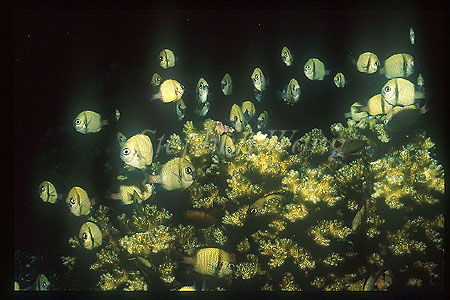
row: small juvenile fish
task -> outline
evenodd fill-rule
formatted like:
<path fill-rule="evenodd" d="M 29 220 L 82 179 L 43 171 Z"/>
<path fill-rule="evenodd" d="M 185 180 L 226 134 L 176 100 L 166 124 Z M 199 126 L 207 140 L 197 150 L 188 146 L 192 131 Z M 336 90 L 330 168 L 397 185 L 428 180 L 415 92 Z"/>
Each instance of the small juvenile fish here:
<path fill-rule="evenodd" d="M 247 124 L 245 120 L 244 116 L 241 109 L 238 105 L 234 104 L 233 105 L 230 112 L 230 117 L 229 117 L 231 124 L 236 131 L 238 132 L 242 132 Z"/>
<path fill-rule="evenodd" d="M 159 87 L 159 92 L 153 95 L 152 96 L 152 100 L 159 99 L 164 103 L 170 103 L 168 102 L 178 101 L 183 96 L 185 87 L 177 81 L 170 79 L 166 79 Z"/>
<path fill-rule="evenodd" d="M 39 186 L 39 194 L 41 199 L 45 202 L 46 202 L 54 204 L 58 199 L 62 199 L 62 195 L 58 194 L 55 187 L 51 182 L 47 181 L 43 181 Z"/>
<path fill-rule="evenodd" d="M 415 33 L 412 27 L 410 27 L 409 32 L 410 41 L 411 45 L 414 45 L 415 43 Z"/>
<path fill-rule="evenodd" d="M 127 139 L 125 135 L 124 135 L 120 132 L 118 132 L 117 135 L 117 141 L 120 149 L 122 149 L 123 145 L 126 143 Z"/>
<path fill-rule="evenodd" d="M 219 151 L 221 155 L 223 155 L 226 159 L 230 159 L 234 157 L 236 154 L 236 148 L 234 142 L 230 136 L 226 134 L 225 134 L 221 136 L 220 142 Z"/>
<path fill-rule="evenodd" d="M 121 114 L 120 116 L 120 112 L 116 107 L 115 113 L 115 117 L 116 121 L 119 121 Z"/>
<path fill-rule="evenodd" d="M 110 194 L 110 198 L 115 200 L 119 200 L 125 205 L 129 205 L 135 203 L 140 204 L 150 198 L 153 193 L 154 189 L 154 185 L 150 183 L 143 183 L 141 187 L 134 185 L 120 185 L 118 193 L 114 193 Z"/>
<path fill-rule="evenodd" d="M 361 111 L 361 110 L 364 106 L 358 102 L 354 102 L 351 107 L 350 112 L 345 113 L 344 116 L 347 118 L 351 118 L 357 122 L 364 118 L 368 116 L 368 113 L 364 111 Z"/>
<path fill-rule="evenodd" d="M 163 188 L 167 190 L 174 190 L 185 189 L 191 186 L 197 174 L 194 167 L 190 161 L 184 157 L 177 157 L 164 164 L 159 174 L 154 176 L 144 173 L 150 183 L 155 183 L 162 184 Z"/>
<path fill-rule="evenodd" d="M 401 106 L 406 106 L 411 105 L 416 103 L 416 99 L 424 99 L 424 92 L 416 91 L 413 83 L 405 79 L 401 78 L 395 78 L 388 81 L 383 87 L 381 91 L 381 94 L 386 101 L 390 104 L 394 106 L 400 105 Z"/>
<path fill-rule="evenodd" d="M 155 73 L 152 75 L 151 84 L 154 87 L 156 87 L 160 85 L 162 81 L 162 77 L 157 73 Z"/>
<path fill-rule="evenodd" d="M 178 291 L 198 291 L 196 284 L 196 282 L 194 281 L 192 286 L 185 286 L 181 287 Z M 206 283 L 204 278 L 203 278 L 201 290 L 199 291 L 206 291 Z"/>
<path fill-rule="evenodd" d="M 301 92 L 300 86 L 298 82 L 295 78 L 292 78 L 289 82 L 287 86 L 286 86 L 281 94 L 281 98 L 285 103 L 289 105 L 293 105 L 298 102 Z"/>
<path fill-rule="evenodd" d="M 99 132 L 102 128 L 102 126 L 108 125 L 109 122 L 106 120 L 102 120 L 101 115 L 95 112 L 91 111 L 84 111 L 80 113 L 79 113 L 73 122 L 73 125 L 76 130 L 77 131 L 83 134 L 91 133 L 95 133 Z"/>
<path fill-rule="evenodd" d="M 225 95 L 227 96 L 231 95 L 233 88 L 232 78 L 230 74 L 226 73 L 221 81 L 221 89 L 224 94 Z"/>
<path fill-rule="evenodd" d="M 423 77 L 421 73 L 420 72 L 417 78 L 417 91 L 424 91 L 424 81 Z"/>
<path fill-rule="evenodd" d="M 346 86 L 347 83 L 345 77 L 343 73 L 337 73 L 333 79 L 335 84 L 338 88 L 342 88 Z"/>
<path fill-rule="evenodd" d="M 188 210 L 184 212 L 184 217 L 197 225 L 202 228 L 206 228 L 211 226 L 217 222 L 217 209 L 213 208 L 215 209 L 207 210 L 200 210 L 196 209 Z"/>
<path fill-rule="evenodd" d="M 353 61 L 356 66 L 358 71 L 363 73 L 372 74 L 376 72 L 377 72 L 380 62 L 378 58 L 374 53 L 370 52 L 365 52 L 360 55 L 357 61 Z"/>
<path fill-rule="evenodd" d="M 120 157 L 126 164 L 139 169 L 144 169 L 148 165 L 152 164 L 153 154 L 153 149 L 151 139 L 146 135 L 140 134 L 136 134 L 126 141 L 123 145 L 120 152 Z"/>
<path fill-rule="evenodd" d="M 91 199 L 89 199 L 87 192 L 83 189 L 79 187 L 73 187 L 69 192 L 66 198 L 66 203 L 68 206 L 72 214 L 76 216 L 87 215 L 89 214 L 94 201 Z"/>
<path fill-rule="evenodd" d="M 250 101 L 244 101 L 241 106 L 241 110 L 245 119 L 247 123 L 253 118 L 256 112 L 255 105 Z"/>
<path fill-rule="evenodd" d="M 200 78 L 198 82 L 197 81 L 196 91 L 197 99 L 199 103 L 205 103 L 207 100 L 208 95 L 209 91 L 209 86 L 207 82 L 204 78 Z"/>
<path fill-rule="evenodd" d="M 281 52 L 281 56 L 283 61 L 286 65 L 287 66 L 291 66 L 293 63 L 294 58 L 291 53 L 289 49 L 287 47 L 283 47 Z"/>
<path fill-rule="evenodd" d="M 221 249 L 215 248 L 204 248 L 197 251 L 193 257 L 184 257 L 183 262 L 194 266 L 194 270 L 200 274 L 214 276 L 220 278 L 230 275 L 236 270 L 236 265 L 232 256 L 227 252 Z"/>
<path fill-rule="evenodd" d="M 95 223 L 91 222 L 85 222 L 81 227 L 78 236 L 82 243 L 84 248 L 88 250 L 92 250 L 97 247 L 99 247 L 102 243 L 102 233 L 100 229 Z"/>
<path fill-rule="evenodd" d="M 210 107 L 210 103 L 208 101 L 206 102 L 200 103 L 199 105 L 194 112 L 198 115 L 202 117 L 206 115 L 209 111 Z"/>
<path fill-rule="evenodd" d="M 186 107 L 185 103 L 184 102 L 182 98 L 175 103 L 176 114 L 179 121 L 180 121 L 185 117 Z"/>
<path fill-rule="evenodd" d="M 385 60 L 384 65 L 380 70 L 380 74 L 384 74 L 386 78 L 392 78 L 401 77 L 405 78 L 410 76 L 414 71 L 414 60 L 411 55 L 404 53 L 399 54 L 392 55 L 392 56 Z"/>
<path fill-rule="evenodd" d="M 365 212 L 365 206 L 363 205 L 359 211 L 356 214 L 352 222 L 352 232 L 357 232 L 363 220 Z"/>
<path fill-rule="evenodd" d="M 168 49 L 165 49 L 161 51 L 159 55 L 159 62 L 160 66 L 164 69 L 170 68 L 175 66 L 176 60 L 175 62 L 175 57 L 174 52 Z"/>
<path fill-rule="evenodd" d="M 362 150 L 365 149 L 370 152 L 372 151 L 370 146 L 369 145 L 367 140 L 357 139 L 346 139 L 341 146 L 336 149 L 334 149 L 329 157 L 329 162 L 332 158 L 339 157 L 343 159 L 347 156 L 353 154 L 357 153 Z"/>
<path fill-rule="evenodd" d="M 326 70 L 324 65 L 323 62 L 316 58 L 311 58 L 305 63 L 304 68 L 304 73 L 306 77 L 310 80 L 323 80 L 325 76 L 329 74 L 329 70 Z"/>
<path fill-rule="evenodd" d="M 261 69 L 257 67 L 258 68 L 255 68 L 251 76 L 251 80 L 252 80 L 255 90 L 259 92 L 263 92 L 266 88 L 266 80 L 264 75 Z"/>
<path fill-rule="evenodd" d="M 39 274 L 36 279 L 34 283 L 31 287 L 25 289 L 25 290 L 44 291 L 49 291 L 50 289 L 51 284 L 47 277 L 46 278 L 45 274 Z"/>
<path fill-rule="evenodd" d="M 264 129 L 267 125 L 268 119 L 268 113 L 267 111 L 263 111 L 258 117 L 257 120 L 257 129 L 260 130 Z"/>

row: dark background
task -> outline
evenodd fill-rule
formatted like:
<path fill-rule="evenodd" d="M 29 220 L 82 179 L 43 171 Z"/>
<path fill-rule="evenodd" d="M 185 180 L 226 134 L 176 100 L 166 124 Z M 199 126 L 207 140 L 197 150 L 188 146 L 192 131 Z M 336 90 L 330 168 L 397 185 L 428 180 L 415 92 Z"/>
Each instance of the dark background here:
<path fill-rule="evenodd" d="M 173 132 L 180 134 L 185 120 L 199 121 L 193 113 L 196 105 L 195 86 L 200 77 L 204 77 L 210 85 L 211 108 L 206 117 L 227 123 L 231 104 L 251 100 L 257 105 L 257 115 L 264 110 L 269 111 L 269 129 L 299 130 L 295 139 L 314 128 L 322 128 L 330 139 L 329 126 L 335 122 L 345 122 L 344 114 L 355 101 L 363 101 L 380 92 L 387 79 L 379 74 L 368 75 L 357 72 L 349 59 L 367 51 L 375 52 L 381 61 L 396 53 L 408 52 L 415 57 L 416 71 L 409 79 L 415 83 L 418 73 L 422 73 L 429 96 L 428 104 L 430 109 L 417 126 L 425 128 L 437 146 L 435 153 L 440 163 L 445 161 L 444 142 L 447 137 L 443 131 L 446 116 L 444 92 L 445 46 L 445 11 L 361 10 L 241 10 L 237 9 L 221 10 L 142 10 L 120 9 L 103 10 L 41 9 L 19 9 L 14 11 L 13 35 L 14 53 L 14 172 L 15 249 L 56 251 L 66 243 L 68 237 L 78 234 L 79 226 L 61 202 L 50 206 L 39 199 L 37 187 L 41 181 L 48 179 L 56 185 L 58 192 L 66 194 L 73 185 L 83 186 L 92 197 L 101 198 L 107 190 L 114 190 L 115 177 L 121 164 L 116 143 L 116 134 L 119 130 L 129 137 L 146 129 L 157 129 L 157 134 L 152 139 L 155 148 L 162 134 L 167 138 Z M 146 100 L 154 91 L 149 83 L 154 72 L 158 72 L 163 78 L 175 78 L 187 87 L 183 98 L 189 110 L 183 122 L 177 121 L 173 104 L 160 104 Z M 73 130 L 72 121 L 82 110 L 94 110 L 111 121 L 116 107 L 123 114 L 119 122 L 105 127 L 97 134 L 83 135 Z M 275 91 L 283 88 L 293 76 L 299 81 L 302 91 L 299 102 L 291 108 L 275 98 Z M 303 65 L 311 57 L 320 58 L 332 74 L 323 81 L 310 81 L 303 75 Z M 255 101 L 250 76 L 255 67 L 260 67 L 271 83 L 261 104 Z M 158 63 L 158 53 L 165 48 L 172 49 L 179 60 L 173 69 L 163 70 Z M 225 97 L 220 90 L 220 81 L 226 72 L 232 75 L 234 87 L 232 96 Z M 280 54 L 282 46 L 288 46 L 295 57 L 294 65 L 288 69 L 282 61 Z M 343 72 L 350 84 L 342 90 L 335 87 L 332 77 L 338 72 Z M 410 46 L 409 27 L 415 28 L 416 45 Z"/>

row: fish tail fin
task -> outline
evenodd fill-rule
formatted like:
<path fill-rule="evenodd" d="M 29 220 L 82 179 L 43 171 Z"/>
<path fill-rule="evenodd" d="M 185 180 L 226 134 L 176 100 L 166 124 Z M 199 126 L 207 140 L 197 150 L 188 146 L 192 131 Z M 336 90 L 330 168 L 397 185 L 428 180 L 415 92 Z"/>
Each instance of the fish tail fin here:
<path fill-rule="evenodd" d="M 101 122 L 101 126 L 109 125 L 109 120 L 102 120 Z"/>
<path fill-rule="evenodd" d="M 416 90 L 414 94 L 414 98 L 417 99 L 425 99 L 425 92 L 423 91 L 418 91 Z"/>
<path fill-rule="evenodd" d="M 352 113 L 350 112 L 348 112 L 344 114 L 344 117 L 347 118 L 352 118 Z"/>
<path fill-rule="evenodd" d="M 427 113 L 429 110 L 428 105 L 427 107 L 427 103 L 425 103 L 420 109 L 420 113 L 423 114 Z"/>
<path fill-rule="evenodd" d="M 325 70 L 325 76 L 331 75 L 330 74 L 330 70 Z"/>
<path fill-rule="evenodd" d="M 382 74 L 386 74 L 386 72 L 385 67 L 383 67 L 379 69 L 379 73 Z"/>
<path fill-rule="evenodd" d="M 96 203 L 97 202 L 95 198 L 89 198 L 89 200 L 91 204 L 91 206 L 94 206 Z"/>
<path fill-rule="evenodd" d="M 275 93 L 276 93 L 276 98 L 280 101 L 286 102 L 286 103 L 290 101 L 287 100 L 286 93 L 277 90 Z"/>
<path fill-rule="evenodd" d="M 149 100 L 151 102 L 155 101 L 156 100 L 160 100 L 161 98 L 161 92 L 159 91 L 158 93 L 154 94 L 152 94 Z"/>

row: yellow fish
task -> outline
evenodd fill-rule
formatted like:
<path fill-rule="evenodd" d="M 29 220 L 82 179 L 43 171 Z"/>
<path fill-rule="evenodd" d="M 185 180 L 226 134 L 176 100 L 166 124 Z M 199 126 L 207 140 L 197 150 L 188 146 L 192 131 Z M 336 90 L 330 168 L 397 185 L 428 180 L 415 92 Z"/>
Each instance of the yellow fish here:
<path fill-rule="evenodd" d="M 284 198 L 284 195 L 275 193 L 276 194 L 270 194 L 258 199 L 254 203 L 250 205 L 248 210 L 247 211 L 248 214 L 252 216 L 261 216 L 266 214 L 264 210 L 264 205 L 269 201 L 275 201 L 280 205 Z"/>
<path fill-rule="evenodd" d="M 151 84 L 154 87 L 156 87 L 160 85 L 162 81 L 162 77 L 157 73 L 155 73 L 152 75 Z"/>
<path fill-rule="evenodd" d="M 119 145 L 120 149 L 122 149 L 123 145 L 126 143 L 127 139 L 125 135 L 124 135 L 120 132 L 118 132 L 117 135 L 117 141 Z"/>
<path fill-rule="evenodd" d="M 91 208 L 94 203 L 93 199 L 89 199 L 87 192 L 83 189 L 79 187 L 73 187 L 69 192 L 66 198 L 66 203 L 68 206 L 72 214 L 76 216 L 87 215 L 90 213 Z"/>
<path fill-rule="evenodd" d="M 160 66 L 164 69 L 170 68 L 175 66 L 175 57 L 174 52 L 168 49 L 165 49 L 161 51 L 159 55 L 159 62 Z"/>
<path fill-rule="evenodd" d="M 186 110 L 186 106 L 182 98 L 175 103 L 176 114 L 179 121 L 180 121 L 184 118 Z"/>
<path fill-rule="evenodd" d="M 247 123 L 253 118 L 256 112 L 255 105 L 250 101 L 244 101 L 241 106 L 241 110 L 245 119 Z"/>
<path fill-rule="evenodd" d="M 39 274 L 36 279 L 36 280 L 33 285 L 29 288 L 26 290 L 44 291 L 48 291 L 50 290 L 50 286 L 51 284 L 47 277 L 46 278 L 45 274 Z"/>
<path fill-rule="evenodd" d="M 413 28 L 410 27 L 409 33 L 410 41 L 411 45 L 414 45 L 415 43 L 415 33 L 413 29 Z"/>
<path fill-rule="evenodd" d="M 350 118 L 351 118 L 357 122 L 364 118 L 368 116 L 368 113 L 364 111 L 361 111 L 361 108 L 364 106 L 358 102 L 354 102 L 356 103 L 352 104 L 350 112 L 345 113 L 345 117 Z"/>
<path fill-rule="evenodd" d="M 52 203 L 52 204 L 56 203 L 57 200 L 62 198 L 62 195 L 57 194 L 56 188 L 55 187 L 51 182 L 47 181 L 43 181 L 39 186 L 39 190 L 40 198 L 45 202 Z"/>
<path fill-rule="evenodd" d="M 264 111 L 258 116 L 257 121 L 257 129 L 260 130 L 264 129 L 267 125 L 268 121 L 268 112 L 266 111 Z"/>
<path fill-rule="evenodd" d="M 345 77 L 343 73 L 337 73 L 334 78 L 334 81 L 335 85 L 339 88 L 343 88 L 347 83 Z"/>
<path fill-rule="evenodd" d="M 264 75 L 261 69 L 257 67 L 258 68 L 255 68 L 251 76 L 251 77 L 255 90 L 259 92 L 263 92 L 266 88 L 266 80 Z"/>
<path fill-rule="evenodd" d="M 363 205 L 361 209 L 357 212 L 352 222 L 352 232 L 356 232 L 359 228 L 363 220 L 365 211 L 365 206 Z"/>
<path fill-rule="evenodd" d="M 141 134 L 136 134 L 126 141 L 123 145 L 120 152 L 120 157 L 126 164 L 139 169 L 144 169 L 148 165 L 152 164 L 153 154 L 153 150 L 152 143 L 149 137 L 145 135 Z"/>
<path fill-rule="evenodd" d="M 422 74 L 420 73 L 417 78 L 417 90 L 420 91 L 424 91 L 424 80 Z"/>
<path fill-rule="evenodd" d="M 189 187 L 193 182 L 197 174 L 196 170 L 192 164 L 187 158 L 183 157 L 177 157 L 164 164 L 159 174 L 155 176 L 151 175 L 145 174 L 148 178 L 148 182 L 162 184 L 163 188 L 167 190 L 174 190 L 185 189 Z"/>
<path fill-rule="evenodd" d="M 194 270 L 199 273 L 205 275 L 215 276 L 221 278 L 232 274 L 236 269 L 236 265 L 232 256 L 227 252 L 221 249 L 215 248 L 204 248 L 197 251 L 193 257 L 184 257 L 183 262 L 194 266 Z"/>
<path fill-rule="evenodd" d="M 200 116 L 205 116 L 208 112 L 210 107 L 210 103 L 208 102 L 202 102 L 204 103 L 200 103 L 198 107 L 196 108 L 194 112 Z"/>
<path fill-rule="evenodd" d="M 82 243 L 84 248 L 88 250 L 92 250 L 97 247 L 99 247 L 102 243 L 102 233 L 100 229 L 95 223 L 91 222 L 85 222 L 81 227 L 78 236 Z"/>
<path fill-rule="evenodd" d="M 185 87 L 177 81 L 171 79 L 167 79 L 160 85 L 160 89 L 158 93 L 152 95 L 152 99 L 160 99 L 163 103 L 167 103 L 175 101 L 178 101 L 183 96 Z"/>
<path fill-rule="evenodd" d="M 311 58 L 305 63 L 304 68 L 304 73 L 306 77 L 310 80 L 323 80 L 325 76 L 329 74 L 329 70 L 326 70 L 324 65 L 323 62 L 318 59 L 314 58 Z"/>
<path fill-rule="evenodd" d="M 120 116 L 120 112 L 116 107 L 115 113 L 115 117 L 116 121 L 119 121 L 121 114 Z"/>
<path fill-rule="evenodd" d="M 392 56 L 385 60 L 384 65 L 380 70 L 380 74 L 384 74 L 386 78 L 392 78 L 401 77 L 405 78 L 410 76 L 414 71 L 414 60 L 412 56 L 403 52 L 402 54 L 396 54 Z"/>
<path fill-rule="evenodd" d="M 381 114 L 386 114 L 394 107 L 390 104 L 383 98 L 381 94 L 377 94 L 370 98 L 365 106 L 360 107 L 360 111 L 364 111 L 373 116 Z"/>
<path fill-rule="evenodd" d="M 198 82 L 197 83 L 196 89 L 197 95 L 197 99 L 199 103 L 203 103 L 207 101 L 208 94 L 209 90 L 209 86 L 207 82 L 204 78 L 200 78 Z"/>
<path fill-rule="evenodd" d="M 154 185 L 148 182 L 142 184 L 142 188 L 134 185 L 120 185 L 118 193 L 114 193 L 109 196 L 115 200 L 120 200 L 125 205 L 129 205 L 135 203 L 139 204 L 146 200 L 150 198 L 153 193 L 154 189 Z"/>
<path fill-rule="evenodd" d="M 231 124 L 236 131 L 238 132 L 242 132 L 247 124 L 246 123 L 244 116 L 241 109 L 238 105 L 234 104 L 233 105 L 230 112 L 230 117 L 229 117 Z"/>
<path fill-rule="evenodd" d="M 281 94 L 281 97 L 284 102 L 289 105 L 293 105 L 298 102 L 301 92 L 300 86 L 298 82 L 295 78 L 292 78 Z"/>
<path fill-rule="evenodd" d="M 91 133 L 95 133 L 99 132 L 102 128 L 102 126 L 106 125 L 109 123 L 107 120 L 103 120 L 101 119 L 101 115 L 95 112 L 91 111 L 84 111 L 80 113 L 79 113 L 73 122 L 73 125 L 76 130 L 77 131 L 83 134 Z"/>
<path fill-rule="evenodd" d="M 236 148 L 234 142 L 230 136 L 226 134 L 225 134 L 221 136 L 220 141 L 220 145 L 219 150 L 220 154 L 224 155 L 226 157 L 225 158 L 229 159 L 233 158 L 236 154 Z"/>
<path fill-rule="evenodd" d="M 291 53 L 289 49 L 287 47 L 283 47 L 281 52 L 281 56 L 283 61 L 286 65 L 287 66 L 291 66 L 293 62 L 294 58 Z"/>
<path fill-rule="evenodd" d="M 221 89 L 224 94 L 225 95 L 227 96 L 231 95 L 233 88 L 232 78 L 230 74 L 226 73 L 221 81 Z"/>
<path fill-rule="evenodd" d="M 378 58 L 374 53 L 370 52 L 365 52 L 360 55 L 358 59 L 355 63 L 358 71 L 363 73 L 372 74 L 376 72 L 377 72 L 380 62 Z"/>
<path fill-rule="evenodd" d="M 386 101 L 390 104 L 394 106 L 398 105 L 405 106 L 415 104 L 416 99 L 424 99 L 424 92 L 416 91 L 413 83 L 405 79 L 401 78 L 395 78 L 388 81 L 383 87 L 381 91 L 381 94 Z"/>

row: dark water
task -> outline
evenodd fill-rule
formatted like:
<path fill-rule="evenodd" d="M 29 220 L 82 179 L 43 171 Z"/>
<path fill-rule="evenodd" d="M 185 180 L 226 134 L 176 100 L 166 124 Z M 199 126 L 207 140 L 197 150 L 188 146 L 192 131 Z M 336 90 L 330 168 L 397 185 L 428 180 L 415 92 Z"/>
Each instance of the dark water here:
<path fill-rule="evenodd" d="M 421 72 L 431 95 L 429 101 L 430 112 L 423 116 L 419 124 L 437 144 L 437 158 L 440 163 L 445 163 L 443 144 L 446 137 L 442 129 L 445 123 L 444 98 L 445 32 L 444 12 L 435 11 L 295 10 L 92 10 L 16 10 L 14 22 L 14 90 L 15 248 L 25 251 L 53 253 L 66 246 L 67 237 L 77 235 L 80 224 L 68 217 L 62 205 L 43 205 L 38 196 L 37 187 L 42 180 L 49 179 L 63 192 L 76 185 L 85 187 L 93 197 L 101 197 L 106 191 L 115 189 L 115 170 L 121 166 L 115 139 L 118 130 L 128 137 L 145 129 L 156 129 L 156 138 L 176 132 L 180 134 L 185 120 L 199 120 L 193 113 L 196 104 L 195 85 L 201 76 L 210 84 L 211 109 L 206 116 L 226 123 L 232 104 L 252 99 L 258 111 L 267 110 L 270 116 L 269 129 L 298 130 L 297 138 L 314 128 L 328 129 L 333 122 L 345 122 L 344 115 L 355 101 L 369 98 L 378 93 L 386 81 L 384 76 L 359 74 L 350 63 L 349 55 L 356 57 L 362 52 L 373 51 L 382 61 L 394 53 L 406 52 L 414 56 L 417 70 L 409 79 L 413 82 Z M 148 95 L 154 92 L 150 84 L 151 76 L 156 71 L 164 78 L 175 78 L 187 88 L 183 98 L 189 110 L 183 122 L 177 121 L 173 106 L 147 102 Z M 120 122 L 103 128 L 100 133 L 82 136 L 71 127 L 74 117 L 83 110 L 93 110 L 108 118 L 113 118 L 116 107 L 122 114 Z M 303 75 L 303 65 L 311 57 L 320 58 L 332 73 L 325 81 L 310 81 Z M 293 76 L 299 81 L 302 91 L 299 103 L 291 107 L 277 100 L 275 91 L 283 88 Z M 250 76 L 255 67 L 261 67 L 271 84 L 262 103 L 255 102 Z M 158 53 L 165 48 L 173 49 L 179 61 L 175 68 L 164 70 L 158 66 Z M 225 98 L 220 89 L 220 81 L 225 73 L 231 73 L 234 85 L 233 95 Z M 287 46 L 295 56 L 294 66 L 287 68 L 282 62 L 280 54 L 282 46 Z M 336 89 L 332 77 L 338 72 L 343 72 L 351 83 L 345 89 Z M 41 264 L 44 272 L 54 273 L 59 263 L 49 259 Z M 417 45 L 411 46 L 409 40 L 409 27 L 414 27 Z"/>

